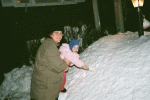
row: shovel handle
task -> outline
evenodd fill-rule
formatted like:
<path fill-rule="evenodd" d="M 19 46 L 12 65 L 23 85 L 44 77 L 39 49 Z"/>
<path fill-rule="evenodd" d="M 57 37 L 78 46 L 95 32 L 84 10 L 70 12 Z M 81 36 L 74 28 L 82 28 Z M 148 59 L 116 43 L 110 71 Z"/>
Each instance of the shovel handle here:
<path fill-rule="evenodd" d="M 85 69 L 89 71 L 89 68 Z M 84 69 L 83 65 L 81 68 Z"/>

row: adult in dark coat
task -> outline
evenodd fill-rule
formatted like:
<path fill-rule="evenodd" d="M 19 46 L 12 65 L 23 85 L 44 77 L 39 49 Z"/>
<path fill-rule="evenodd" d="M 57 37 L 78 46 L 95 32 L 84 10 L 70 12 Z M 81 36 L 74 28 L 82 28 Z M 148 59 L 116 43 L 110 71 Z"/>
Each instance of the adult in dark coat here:
<path fill-rule="evenodd" d="M 57 47 L 58 46 L 57 44 L 61 41 L 62 37 L 62 32 L 61 30 L 53 29 L 55 31 L 49 32 L 49 34 L 50 38 L 48 38 L 42 43 L 37 52 L 35 63 L 35 68 L 34 66 L 33 74 L 31 80 L 31 90 L 30 95 L 32 99 L 39 100 L 57 100 L 62 85 L 63 79 L 63 70 L 67 71 L 68 70 L 67 63 L 69 63 L 67 59 L 62 60 L 60 57 L 60 54 Z"/>

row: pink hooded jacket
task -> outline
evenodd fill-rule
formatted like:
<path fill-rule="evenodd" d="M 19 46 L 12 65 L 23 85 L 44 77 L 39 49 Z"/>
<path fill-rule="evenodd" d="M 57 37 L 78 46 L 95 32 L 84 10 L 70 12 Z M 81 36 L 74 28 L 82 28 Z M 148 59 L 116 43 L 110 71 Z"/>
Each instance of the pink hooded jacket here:
<path fill-rule="evenodd" d="M 59 50 L 59 51 L 61 54 L 60 55 L 61 59 L 64 59 L 65 58 L 72 62 L 71 66 L 75 64 L 77 67 L 80 67 L 84 66 L 84 62 L 79 59 L 79 54 L 77 53 L 75 53 L 71 51 L 68 44 L 62 44 L 62 45 Z"/>

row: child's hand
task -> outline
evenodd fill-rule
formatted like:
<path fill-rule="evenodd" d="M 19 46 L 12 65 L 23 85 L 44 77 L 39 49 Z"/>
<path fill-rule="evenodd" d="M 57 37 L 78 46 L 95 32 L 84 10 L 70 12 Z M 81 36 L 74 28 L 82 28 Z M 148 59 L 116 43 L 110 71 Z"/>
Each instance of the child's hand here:
<path fill-rule="evenodd" d="M 85 64 L 84 67 L 85 71 L 87 68 L 87 66 Z"/>

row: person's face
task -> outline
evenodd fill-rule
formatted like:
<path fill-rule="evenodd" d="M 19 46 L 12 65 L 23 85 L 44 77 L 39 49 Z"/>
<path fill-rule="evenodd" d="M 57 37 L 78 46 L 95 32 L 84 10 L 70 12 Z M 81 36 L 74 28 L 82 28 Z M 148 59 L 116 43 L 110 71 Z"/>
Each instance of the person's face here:
<path fill-rule="evenodd" d="M 79 52 L 78 51 L 79 46 L 77 45 L 75 45 L 72 49 L 73 52 L 75 53 Z"/>
<path fill-rule="evenodd" d="M 57 43 L 59 43 L 61 41 L 62 37 L 62 31 L 55 31 L 52 33 L 53 34 L 49 36 Z"/>

